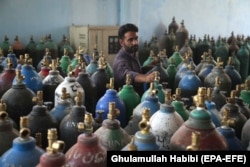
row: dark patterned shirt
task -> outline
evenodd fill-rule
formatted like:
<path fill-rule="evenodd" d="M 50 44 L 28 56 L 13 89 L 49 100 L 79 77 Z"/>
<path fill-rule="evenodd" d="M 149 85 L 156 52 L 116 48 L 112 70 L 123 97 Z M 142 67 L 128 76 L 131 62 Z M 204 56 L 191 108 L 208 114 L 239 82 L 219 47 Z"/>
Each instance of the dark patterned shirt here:
<path fill-rule="evenodd" d="M 126 74 L 130 74 L 131 78 L 131 85 L 133 85 L 135 91 L 141 96 L 143 93 L 143 84 L 141 83 L 135 83 L 134 80 L 135 76 L 142 73 L 141 68 L 141 66 L 139 60 L 137 56 L 133 56 L 128 53 L 122 48 L 121 48 L 115 57 L 113 64 L 114 79 L 115 85 L 115 89 L 118 90 L 123 87 L 124 84 L 125 86 L 126 78 Z"/>

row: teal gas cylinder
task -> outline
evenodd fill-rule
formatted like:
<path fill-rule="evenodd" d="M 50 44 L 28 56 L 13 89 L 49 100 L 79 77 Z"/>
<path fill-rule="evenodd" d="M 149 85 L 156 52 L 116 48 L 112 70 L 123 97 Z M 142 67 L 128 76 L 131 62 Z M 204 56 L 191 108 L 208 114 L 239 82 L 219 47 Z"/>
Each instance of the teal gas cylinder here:
<path fill-rule="evenodd" d="M 28 57 L 30 56 L 27 54 L 25 54 L 25 62 L 22 66 L 21 68 L 21 72 L 24 77 L 24 79 L 23 81 L 27 86 L 29 88 L 34 92 L 41 91 L 43 86 L 42 81 L 42 79 L 32 65 L 32 59 Z M 16 79 L 18 77 L 15 77 L 13 81 L 13 83 L 15 83 L 17 82 Z"/>
<path fill-rule="evenodd" d="M 12 45 L 11 47 L 10 45 L 7 56 L 6 57 L 2 62 L 2 65 L 4 69 L 8 67 L 7 61 L 8 59 L 6 58 L 11 58 L 12 62 L 12 67 L 15 68 L 17 67 L 18 59 L 16 55 L 13 51 Z"/>
<path fill-rule="evenodd" d="M 240 108 L 240 112 L 245 115 L 248 120 L 250 117 L 250 108 L 244 103 L 242 98 L 240 97 L 240 93 L 242 89 L 242 85 L 241 84 L 237 84 L 239 85 L 236 85 L 236 96 L 235 98 L 236 102 Z"/>
<path fill-rule="evenodd" d="M 4 57 L 6 57 L 9 52 L 9 47 L 12 45 L 9 43 L 9 39 L 7 35 L 4 36 L 4 40 L 1 44 L 0 47 L 3 51 Z"/>
<path fill-rule="evenodd" d="M 98 68 L 98 59 L 99 59 L 98 55 L 94 55 L 96 54 L 94 53 L 93 52 L 92 59 L 88 65 L 86 67 L 86 71 L 90 76 L 96 72 Z"/>
<path fill-rule="evenodd" d="M 35 41 L 34 42 L 33 34 L 32 36 L 31 34 L 30 39 L 28 43 L 25 47 L 25 53 L 28 53 L 32 59 L 32 66 L 35 67 L 36 67 L 37 64 L 35 64 L 35 60 L 37 59 L 36 48 L 37 45 Z"/>
<path fill-rule="evenodd" d="M 107 89 L 105 94 L 97 101 L 96 107 L 96 111 L 101 110 L 105 111 L 104 112 L 103 115 L 103 119 L 107 119 L 108 114 L 109 110 L 109 102 L 115 102 L 117 109 L 121 110 L 120 111 L 120 113 L 118 117 L 117 118 L 120 122 L 121 123 L 121 127 L 124 128 L 126 125 L 126 107 L 124 102 L 119 97 L 117 92 L 114 88 L 114 78 L 111 78 L 110 81 L 108 88 L 110 89 Z"/>
<path fill-rule="evenodd" d="M 177 46 L 175 47 L 175 51 L 168 59 L 168 65 L 172 64 L 171 63 L 171 59 L 173 59 L 175 63 L 176 68 L 177 68 L 179 64 L 183 61 L 183 57 L 181 55 L 179 51 L 179 47 Z"/>
<path fill-rule="evenodd" d="M 126 77 L 126 83 L 118 93 L 118 97 L 124 102 L 126 109 L 126 122 L 125 124 L 127 125 L 133 113 L 134 108 L 141 102 L 141 99 L 138 93 L 134 90 L 133 85 L 129 84 L 131 83 L 131 79 L 129 74 L 127 74 Z"/>
<path fill-rule="evenodd" d="M 58 50 L 59 54 L 58 57 L 61 57 L 64 53 L 64 49 L 67 49 L 68 51 L 68 53 L 71 60 L 73 57 L 74 52 L 73 48 L 70 43 L 68 39 L 64 34 L 61 41 L 58 45 Z"/>
<path fill-rule="evenodd" d="M 166 71 L 168 75 L 168 82 L 166 86 L 166 88 L 168 88 L 172 90 L 172 93 L 174 93 L 175 87 L 175 77 L 177 73 L 177 70 L 174 62 L 172 58 L 172 60 L 170 64 L 169 64 L 166 70 Z"/>
<path fill-rule="evenodd" d="M 13 86 L 5 92 L 2 97 L 2 99 L 6 104 L 8 106 L 6 111 L 9 115 L 14 121 L 17 125 L 19 125 L 20 117 L 23 116 L 28 115 L 32 109 L 35 104 L 32 100 L 36 95 L 31 89 L 27 88 L 26 84 L 24 83 L 23 82 L 24 76 L 21 75 L 21 70 L 16 70 L 16 78 L 17 82 L 11 85 Z"/>
<path fill-rule="evenodd" d="M 230 109 L 229 111 L 226 107 L 223 111 L 222 116 L 222 118 L 221 122 L 222 126 L 215 128 L 219 131 L 218 132 L 222 134 L 226 140 L 228 145 L 229 151 L 243 151 L 244 149 L 240 139 L 237 137 L 236 137 L 234 128 L 232 128 L 233 124 L 235 124 L 235 119 L 230 117 Z"/>
<path fill-rule="evenodd" d="M 62 82 L 56 87 L 55 92 L 55 96 L 54 105 L 57 105 L 58 101 L 60 98 L 62 94 L 62 88 L 65 87 L 67 91 L 70 95 L 71 99 L 71 104 L 74 105 L 74 97 L 76 96 L 77 92 L 81 92 L 83 94 L 82 103 L 84 106 L 85 104 L 85 92 L 82 86 L 77 82 L 73 72 L 72 73 L 72 68 L 70 65 L 68 68 L 68 76 L 64 78 L 64 81 Z"/>
<path fill-rule="evenodd" d="M 140 122 L 138 123 L 139 131 L 136 132 L 134 136 L 134 143 L 137 147 L 137 151 L 154 151 L 159 150 L 159 147 L 156 142 L 156 138 L 150 130 L 151 125 L 150 124 L 150 120 L 151 112 L 149 108 L 145 108 L 141 111 L 142 115 L 142 118 Z M 122 151 L 126 151 L 130 148 L 128 148 L 129 144 L 126 145 L 126 146 L 122 148 Z"/>
<path fill-rule="evenodd" d="M 12 87 L 12 83 L 14 78 L 15 78 L 16 72 L 15 74 L 15 70 L 12 66 L 12 60 L 13 59 L 9 58 L 7 60 L 7 69 L 6 67 L 0 75 L 0 97 L 2 97 L 2 96 L 6 91 Z"/>
<path fill-rule="evenodd" d="M 64 117 L 61 122 L 59 127 L 60 139 L 64 141 L 65 143 L 65 148 L 64 152 L 67 152 L 69 148 L 73 146 L 77 141 L 77 138 L 80 133 L 77 128 L 77 124 L 80 122 L 82 122 L 86 113 L 87 113 L 86 108 L 83 104 L 82 101 L 83 96 L 82 92 L 77 92 L 77 94 L 74 99 L 75 99 L 75 103 L 68 114 L 65 116 Z"/>
<path fill-rule="evenodd" d="M 211 119 L 215 126 L 217 127 L 221 126 L 220 119 L 221 121 L 221 116 L 218 109 L 217 110 L 216 105 L 212 100 L 212 88 L 207 88 L 207 101 L 206 99 L 205 103 L 207 110 L 211 115 Z"/>
<path fill-rule="evenodd" d="M 103 120 L 102 125 L 101 127 L 97 129 L 94 133 L 95 134 L 99 137 L 100 143 L 108 150 L 115 150 L 119 151 L 126 145 L 130 142 L 130 136 L 120 125 L 120 121 L 115 118 L 120 114 L 120 111 L 116 108 L 115 103 L 116 102 L 109 102 L 109 112 L 107 117 L 109 117 L 107 119 Z"/>
<path fill-rule="evenodd" d="M 72 105 L 70 100 L 70 96 L 67 92 L 66 88 L 64 86 L 62 89 L 62 94 L 60 99 L 58 99 L 58 101 L 57 105 L 56 105 L 51 109 L 50 113 L 57 121 L 60 126 L 60 124 L 61 122 L 64 117 L 69 114 L 72 108 Z"/>
<path fill-rule="evenodd" d="M 156 54 L 152 51 L 154 50 L 150 50 L 150 53 L 147 59 L 143 62 L 142 66 L 144 67 L 150 65 L 154 60 L 155 62 L 156 56 Z"/>
<path fill-rule="evenodd" d="M 0 47 L 0 74 L 4 69 L 4 68 L 2 64 L 2 62 L 3 62 L 5 58 L 3 52 L 3 51 Z"/>
<path fill-rule="evenodd" d="M 133 135 L 139 130 L 138 128 L 138 124 L 141 120 L 142 119 L 141 115 L 142 115 L 143 108 L 149 108 L 150 110 L 150 114 L 152 115 L 157 111 L 161 108 L 160 107 L 161 103 L 159 101 L 157 95 L 156 97 L 157 91 L 158 90 L 153 90 L 151 93 L 151 95 L 146 97 L 145 100 L 136 106 L 133 111 L 132 117 L 129 122 L 127 126 L 124 128 L 128 134 Z"/>
<path fill-rule="evenodd" d="M 45 38 L 44 47 L 49 49 L 50 50 L 52 59 L 56 59 L 58 56 L 58 47 L 56 43 L 52 38 L 52 35 L 50 34 L 48 34 L 46 40 Z"/>
<path fill-rule="evenodd" d="M 240 70 L 239 72 L 241 76 L 241 80 L 242 78 L 241 82 L 244 82 L 247 77 L 250 73 L 249 72 L 249 65 L 250 57 L 249 52 L 245 45 L 244 45 L 242 46 L 241 46 L 239 50 L 236 52 L 235 52 L 237 57 L 240 62 Z"/>
<path fill-rule="evenodd" d="M 200 134 L 200 150 L 228 150 L 228 146 L 226 141 L 224 137 L 217 131 L 213 123 L 212 124 L 210 113 L 205 109 L 206 89 L 205 87 L 200 87 L 197 92 L 198 92 L 196 96 L 194 96 L 194 101 L 196 105 L 196 108 L 190 112 L 190 115 L 187 121 L 185 121 L 179 129 L 175 132 L 170 141 L 170 150 L 186 150 L 187 146 L 191 145 L 191 137 L 193 132 L 196 132 Z"/>
<path fill-rule="evenodd" d="M 44 54 L 45 56 L 45 50 L 46 52 L 44 45 L 44 38 L 41 38 L 39 42 L 37 44 L 35 49 L 36 55 L 36 56 L 32 58 L 33 62 L 33 65 L 36 69 L 37 70 L 40 71 L 40 64 L 39 66 L 39 70 L 37 68 L 40 61 L 41 59 L 42 61 Z"/>
<path fill-rule="evenodd" d="M 230 95 L 227 99 L 227 103 L 220 109 L 220 113 L 221 115 L 225 108 L 227 108 L 231 111 L 230 112 L 229 116 L 235 119 L 235 123 L 234 126 L 231 127 L 235 129 L 236 136 L 240 139 L 241 139 L 242 128 L 247 120 L 247 119 L 244 114 L 240 112 L 240 109 L 237 103 L 236 102 L 236 90 L 232 90 Z"/>
<path fill-rule="evenodd" d="M 151 96 L 150 95 L 152 91 L 152 90 L 156 89 L 157 90 L 157 94 L 156 94 L 160 103 L 164 103 L 165 101 L 165 92 L 164 92 L 162 84 L 159 83 L 161 83 L 160 80 L 160 73 L 157 71 L 155 71 L 154 74 L 155 74 L 155 78 L 153 82 L 151 84 L 150 82 L 150 87 L 144 92 L 141 98 L 141 102 L 143 102 L 147 96 Z"/>
<path fill-rule="evenodd" d="M 43 97 L 45 102 L 52 102 L 52 106 L 54 106 L 55 95 L 55 91 L 58 85 L 62 83 L 64 80 L 64 79 L 60 74 L 58 70 L 56 68 L 56 61 L 57 60 L 53 59 L 51 65 L 51 69 L 49 71 L 48 75 L 42 80 L 43 88 Z"/>
<path fill-rule="evenodd" d="M 244 84 L 244 88 L 241 90 L 240 95 L 240 96 L 245 104 L 249 107 L 250 107 L 250 80 L 245 80 Z"/>
<path fill-rule="evenodd" d="M 189 117 L 189 112 L 184 104 L 184 103 L 181 96 L 181 90 L 180 88 L 176 88 L 175 94 L 173 94 L 172 98 L 173 100 L 171 104 L 174 106 L 176 112 L 179 113 L 179 114 L 183 119 L 185 122 Z"/>
<path fill-rule="evenodd" d="M 37 97 L 34 97 L 32 100 L 38 104 L 34 106 L 31 112 L 27 115 L 28 119 L 28 126 L 27 126 L 31 131 L 31 136 L 35 137 L 36 133 L 40 133 L 42 134 L 42 138 L 41 145 L 42 143 L 42 148 L 46 148 L 48 144 L 47 141 L 47 133 L 48 129 L 53 128 L 58 128 L 58 124 L 56 119 L 50 115 L 48 110 L 46 106 L 43 103 L 43 93 L 42 91 L 38 91 L 37 93 Z"/>
<path fill-rule="evenodd" d="M 83 59 L 81 55 L 79 54 L 79 50 L 76 50 L 76 54 L 75 52 L 74 57 L 71 61 L 71 63 L 70 66 L 71 64 L 73 71 L 75 69 L 79 62 Z"/>
<path fill-rule="evenodd" d="M 65 155 L 66 159 L 66 165 L 71 166 L 92 167 L 106 167 L 107 165 L 107 150 L 101 144 L 98 136 L 93 133 L 92 119 L 93 121 L 92 115 L 89 113 L 85 115 L 84 119 L 84 123 L 82 122 L 78 124 L 78 130 L 84 132 L 78 136 L 77 141 L 66 153 Z"/>
<path fill-rule="evenodd" d="M 175 132 L 184 122 L 184 121 L 180 115 L 176 112 L 174 106 L 170 103 L 172 102 L 171 95 L 171 91 L 172 90 L 168 89 L 165 94 L 165 103 L 160 105 L 160 109 L 153 114 L 150 118 L 151 131 L 156 138 L 156 142 L 159 147 L 160 150 L 166 150 L 166 151 L 170 149 L 170 140 L 172 136 Z"/>
<path fill-rule="evenodd" d="M 8 113 L 6 111 L 6 106 L 3 101 L 1 101 L 0 116 L 0 139 L 1 137 L 0 146 L 0 156 L 2 156 L 6 151 L 12 147 L 12 142 L 17 136 L 18 138 L 18 131 L 14 128 L 13 127 L 13 121 L 8 117 Z"/>
<path fill-rule="evenodd" d="M 205 77 L 204 82 L 204 86 L 209 87 L 214 87 L 215 85 L 215 81 L 216 77 L 219 77 L 220 79 L 220 84 L 219 86 L 221 91 L 225 91 L 225 95 L 228 96 L 230 95 L 231 88 L 232 82 L 230 78 L 227 73 L 223 70 L 223 62 L 222 62 L 220 57 L 218 57 L 216 66 L 212 69 L 211 73 L 210 73 Z"/>
<path fill-rule="evenodd" d="M 11 148 L 4 153 L 1 157 L 0 162 L 0 166 L 19 166 L 32 167 L 36 166 L 39 162 L 40 155 L 41 156 L 44 152 L 45 151 L 37 146 L 36 145 L 36 140 L 32 137 L 30 135 L 31 131 L 27 128 L 23 128 L 20 131 L 20 133 L 19 137 L 15 138 L 13 141 L 13 143 L 12 148 Z"/>
<path fill-rule="evenodd" d="M 60 67 L 61 67 L 63 72 L 66 74 L 68 73 L 67 69 L 68 71 L 68 67 L 71 63 L 71 60 L 69 56 L 68 55 L 68 51 L 65 47 L 64 52 L 63 56 L 60 58 L 59 63 L 60 61 Z"/>

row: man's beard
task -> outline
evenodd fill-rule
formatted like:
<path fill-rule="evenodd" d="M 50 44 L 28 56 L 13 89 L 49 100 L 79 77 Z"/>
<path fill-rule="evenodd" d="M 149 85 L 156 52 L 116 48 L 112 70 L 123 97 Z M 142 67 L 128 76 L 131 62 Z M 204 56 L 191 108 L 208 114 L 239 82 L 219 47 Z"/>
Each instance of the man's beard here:
<path fill-rule="evenodd" d="M 135 46 L 127 47 L 129 46 L 124 46 L 126 52 L 130 53 L 134 53 L 138 51 L 138 45 L 133 45 Z"/>

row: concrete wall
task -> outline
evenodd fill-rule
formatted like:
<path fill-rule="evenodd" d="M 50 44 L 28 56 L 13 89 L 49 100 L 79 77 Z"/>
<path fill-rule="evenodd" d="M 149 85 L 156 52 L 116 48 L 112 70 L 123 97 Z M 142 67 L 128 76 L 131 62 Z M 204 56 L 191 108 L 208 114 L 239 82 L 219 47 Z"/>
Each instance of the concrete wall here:
<path fill-rule="evenodd" d="M 129 22 L 139 25 L 139 34 L 142 41 L 151 39 L 152 35 L 158 36 L 164 33 L 165 29 L 171 22 L 174 15 L 178 24 L 184 19 L 184 23 L 190 34 L 194 34 L 198 37 L 203 38 L 204 34 L 208 34 L 216 38 L 220 35 L 226 37 L 230 36 L 233 30 L 236 34 L 243 34 L 246 36 L 250 35 L 249 31 L 250 23 L 249 21 L 250 15 L 249 9 L 250 1 L 244 0 L 208 0 L 206 1 L 200 0 L 116 0 L 31 0 L 0 0 L 0 15 L 1 19 L 0 30 L 0 42 L 3 41 L 4 35 L 8 36 L 12 43 L 17 34 L 21 42 L 25 44 L 29 41 L 29 36 L 34 35 L 34 40 L 39 41 L 41 37 L 47 34 L 52 34 L 52 39 L 57 42 L 61 41 L 63 34 L 69 36 L 69 26 L 73 24 L 76 25 L 120 25 Z"/>

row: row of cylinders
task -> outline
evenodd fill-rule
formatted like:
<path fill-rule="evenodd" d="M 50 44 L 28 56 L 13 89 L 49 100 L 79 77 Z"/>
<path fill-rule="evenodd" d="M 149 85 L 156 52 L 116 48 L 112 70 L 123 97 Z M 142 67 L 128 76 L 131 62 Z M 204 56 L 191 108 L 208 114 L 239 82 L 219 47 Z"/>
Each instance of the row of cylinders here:
<path fill-rule="evenodd" d="M 113 92 L 113 91 L 112 90 L 112 92 Z M 157 98 L 156 97 L 156 99 L 157 99 Z M 60 133 L 60 132 L 59 131 L 59 133 Z"/>
<path fill-rule="evenodd" d="M 83 148 L 79 146 L 81 144 L 85 146 L 93 147 L 97 145 L 97 142 L 90 141 L 89 135 L 93 137 L 93 139 L 96 134 L 101 142 L 99 144 L 104 148 L 99 148 L 98 152 L 103 158 L 103 163 L 105 163 L 106 156 L 104 152 L 108 150 L 114 150 L 114 148 L 109 148 L 111 142 L 121 142 L 119 145 L 122 150 L 157 150 L 161 147 L 164 147 L 165 143 L 159 140 L 159 137 L 165 138 L 169 137 L 170 146 L 174 150 L 183 150 L 183 146 L 185 150 L 229 150 L 229 143 L 232 145 L 236 145 L 240 146 L 235 137 L 235 136 L 228 137 L 227 140 L 220 134 L 217 132 L 221 130 L 223 135 L 223 128 L 227 132 L 233 129 L 228 127 L 236 123 L 237 119 L 230 119 L 229 110 L 225 108 L 225 109 L 222 113 L 222 126 L 215 129 L 215 127 L 211 120 L 211 116 L 205 108 L 205 100 L 207 99 L 206 88 L 202 87 L 198 89 L 198 94 L 193 98 L 197 108 L 191 111 L 188 120 L 184 122 L 180 115 L 174 111 L 174 107 L 171 105 L 170 90 L 166 95 L 166 103 L 160 105 L 160 110 L 155 112 L 151 117 L 151 112 L 149 108 L 143 108 L 140 115 L 132 115 L 136 117 L 141 117 L 141 121 L 138 123 L 140 131 L 136 132 L 134 136 L 130 136 L 118 125 L 120 125 L 119 121 L 115 119 L 115 115 L 118 113 L 115 107 L 115 103 L 109 103 L 110 111 L 108 117 L 109 119 L 104 121 L 102 124 L 103 127 L 99 129 L 93 134 L 93 126 L 92 121 L 93 119 L 91 114 L 87 113 L 85 115 L 84 123 L 78 123 L 78 128 L 82 129 L 87 128 L 82 135 L 78 136 L 78 143 L 74 144 L 66 153 L 66 160 L 74 166 L 76 162 L 69 162 L 72 161 L 77 161 L 77 159 L 72 160 L 72 156 L 81 151 L 76 149 L 83 149 L 83 154 L 91 154 L 87 148 Z M 48 130 L 48 136 L 49 142 L 46 156 L 60 152 L 63 150 L 58 148 L 62 148 L 63 142 L 59 142 L 53 143 L 56 148 L 52 148 L 51 134 L 51 130 Z M 20 133 L 20 137 L 13 141 L 19 142 L 15 140 L 29 141 L 27 136 L 31 133 L 27 130 L 21 129 Z M 169 128 L 172 128 L 168 133 L 172 131 L 172 135 L 165 132 L 165 137 L 159 135 Z M 6 161 L 1 163 L 8 163 L 8 154 L 4 154 L 2 159 Z M 22 120 L 21 128 L 27 125 L 27 121 Z M 165 119 L 165 124 L 163 122 L 164 116 L 159 117 L 159 114 L 163 114 L 164 112 L 166 116 Z M 54 128 L 54 139 L 57 132 Z M 0 117 L 6 119 L 6 114 Z M 234 144 L 231 143 L 233 138 L 235 140 Z M 160 122 L 164 124 L 161 125 L 155 123 Z M 79 138 L 89 137 L 84 140 Z M 165 126 L 168 121 L 169 126 Z M 99 150 L 102 150 L 102 154 L 100 154 Z M 172 127 L 177 126 L 175 130 Z M 120 134 L 120 138 L 116 136 Z M 171 135 L 173 136 L 166 136 L 167 135 Z M 239 148 L 233 148 L 236 149 L 241 149 Z"/>

